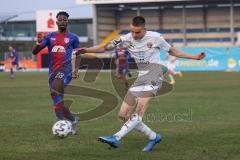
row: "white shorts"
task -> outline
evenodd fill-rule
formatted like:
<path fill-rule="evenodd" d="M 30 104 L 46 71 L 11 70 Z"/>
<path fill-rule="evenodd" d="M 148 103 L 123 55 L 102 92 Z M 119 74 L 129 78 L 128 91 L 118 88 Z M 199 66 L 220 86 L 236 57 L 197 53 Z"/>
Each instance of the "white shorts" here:
<path fill-rule="evenodd" d="M 134 95 L 134 96 L 139 97 L 143 96 L 145 92 L 149 92 L 153 93 L 154 97 L 156 95 L 158 90 L 160 89 L 162 85 L 163 79 L 160 78 L 163 74 L 162 66 L 158 64 L 152 64 L 148 69 L 147 71 L 140 71 L 139 75 L 133 84 L 129 89 L 128 91 Z"/>

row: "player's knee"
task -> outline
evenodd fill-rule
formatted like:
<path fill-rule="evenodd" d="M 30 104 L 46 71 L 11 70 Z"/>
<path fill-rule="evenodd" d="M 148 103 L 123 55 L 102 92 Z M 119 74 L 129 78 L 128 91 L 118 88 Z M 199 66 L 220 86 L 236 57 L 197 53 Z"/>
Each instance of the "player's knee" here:
<path fill-rule="evenodd" d="M 56 87 L 53 86 L 51 89 L 51 96 L 53 94 L 54 95 L 58 95 L 62 96 L 63 94 L 64 93 L 62 88 Z"/>

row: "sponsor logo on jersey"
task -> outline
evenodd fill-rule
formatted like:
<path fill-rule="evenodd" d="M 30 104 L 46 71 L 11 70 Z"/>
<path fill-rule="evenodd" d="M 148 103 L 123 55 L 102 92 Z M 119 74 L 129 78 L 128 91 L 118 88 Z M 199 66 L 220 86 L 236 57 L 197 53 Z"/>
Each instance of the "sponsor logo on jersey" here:
<path fill-rule="evenodd" d="M 66 51 L 64 47 L 59 45 L 55 46 L 54 46 L 51 51 L 53 53 L 58 53 L 56 52 L 61 53 L 65 53 Z"/>
<path fill-rule="evenodd" d="M 148 42 L 147 45 L 148 48 L 152 48 L 153 44 L 150 42 Z"/>

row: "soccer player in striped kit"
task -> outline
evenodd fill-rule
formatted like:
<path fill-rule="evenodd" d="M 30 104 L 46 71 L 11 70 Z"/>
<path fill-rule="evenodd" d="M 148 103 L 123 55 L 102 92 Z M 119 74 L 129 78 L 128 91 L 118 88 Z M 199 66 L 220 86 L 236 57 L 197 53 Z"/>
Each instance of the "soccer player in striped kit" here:
<path fill-rule="evenodd" d="M 39 44 L 36 45 L 32 53 L 35 55 L 40 51 L 47 46 L 49 54 L 50 59 L 49 64 L 49 77 L 48 81 L 51 95 L 54 105 L 54 109 L 57 119 L 58 120 L 62 120 L 65 118 L 72 122 L 73 129 L 71 134 L 76 134 L 76 127 L 80 117 L 74 117 L 70 111 L 68 107 L 64 106 L 64 87 L 70 83 L 72 79 L 78 78 L 79 59 L 78 52 L 74 52 L 74 49 L 79 48 L 80 44 L 78 36 L 68 31 L 67 29 L 69 14 L 64 11 L 60 11 L 56 16 L 57 20 L 56 23 L 58 27 L 58 32 L 52 32 L 48 34 L 42 39 L 38 40 Z"/>
<path fill-rule="evenodd" d="M 117 77 L 121 79 L 124 83 L 125 87 L 125 90 L 128 90 L 129 85 L 128 80 L 128 74 L 130 73 L 129 70 L 129 64 L 128 60 L 130 59 L 130 53 L 126 50 L 122 48 L 116 48 L 115 51 L 115 55 L 117 70 Z"/>

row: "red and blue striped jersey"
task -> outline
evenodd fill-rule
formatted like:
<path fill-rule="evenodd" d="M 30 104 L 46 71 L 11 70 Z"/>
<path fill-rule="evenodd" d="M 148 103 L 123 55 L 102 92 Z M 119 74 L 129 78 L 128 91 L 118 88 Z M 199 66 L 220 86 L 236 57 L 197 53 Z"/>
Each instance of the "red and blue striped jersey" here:
<path fill-rule="evenodd" d="M 79 48 L 80 47 L 80 43 L 77 35 L 74 34 L 70 32 L 61 33 L 59 32 L 52 32 L 48 34 L 44 37 L 44 38 L 40 44 L 40 46 L 46 46 L 48 47 L 49 57 L 49 74 L 55 73 L 62 68 L 69 68 L 67 69 L 70 73 L 72 71 L 73 65 L 72 61 L 73 55 L 73 49 Z"/>

